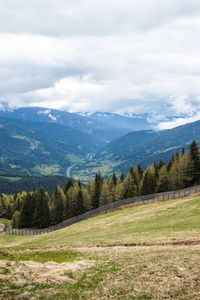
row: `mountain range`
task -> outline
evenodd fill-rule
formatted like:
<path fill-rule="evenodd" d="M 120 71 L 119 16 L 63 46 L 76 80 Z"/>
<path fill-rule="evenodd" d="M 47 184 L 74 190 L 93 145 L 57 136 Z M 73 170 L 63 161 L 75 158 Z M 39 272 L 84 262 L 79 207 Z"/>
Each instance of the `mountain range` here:
<path fill-rule="evenodd" d="M 101 173 L 104 176 L 110 176 L 114 170 L 118 174 L 129 171 L 130 167 L 140 163 L 143 168 L 154 162 L 158 162 L 161 158 L 167 162 L 174 151 L 181 151 L 182 147 L 188 148 L 191 141 L 194 139 L 200 142 L 200 121 L 177 127 L 169 130 L 157 131 L 153 130 L 152 123 L 148 122 L 148 115 L 134 116 L 124 116 L 108 113 L 77 114 L 56 110 L 38 107 L 32 107 L 28 108 L 21 108 L 13 110 L 0 110 L 0 139 L 1 143 L 0 152 L 0 176 L 51 175 L 65 175 L 86 180 L 97 172 Z"/>

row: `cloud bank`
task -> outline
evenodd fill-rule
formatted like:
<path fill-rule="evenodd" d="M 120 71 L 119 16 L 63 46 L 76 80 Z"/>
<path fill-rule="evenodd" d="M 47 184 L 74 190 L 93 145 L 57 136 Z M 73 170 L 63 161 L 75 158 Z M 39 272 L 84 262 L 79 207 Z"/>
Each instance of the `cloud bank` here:
<path fill-rule="evenodd" d="M 49 108 L 65 109 L 72 112 L 105 111 L 123 113 L 147 113 L 153 118 L 157 118 L 160 129 L 169 128 L 199 119 L 200 115 L 200 41 L 199 37 L 200 27 L 200 2 L 195 0 L 139 0 L 127 0 L 121 1 L 115 0 L 78 0 L 74 1 L 66 0 L 1 0 L 0 8 L 0 102 L 5 103 L 12 107 L 29 106 L 43 106 Z"/>

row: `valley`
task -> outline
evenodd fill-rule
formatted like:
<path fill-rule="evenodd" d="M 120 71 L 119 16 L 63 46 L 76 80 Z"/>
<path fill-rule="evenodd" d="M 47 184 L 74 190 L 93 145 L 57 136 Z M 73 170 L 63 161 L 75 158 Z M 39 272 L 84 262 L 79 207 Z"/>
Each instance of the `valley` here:
<path fill-rule="evenodd" d="M 200 121 L 195 122 L 174 128 L 169 130 L 157 131 L 153 130 L 152 125 L 147 122 L 147 116 L 135 117 L 136 118 L 125 117 L 114 114 L 102 114 L 98 113 L 90 115 L 73 114 L 66 112 L 34 107 L 36 108 L 22 108 L 11 111 L 0 111 L 0 135 L 2 146 L 0 152 L 0 175 L 13 177 L 22 176 L 59 175 L 81 179 L 84 183 L 90 178 L 94 178 L 95 174 L 98 173 L 105 177 L 111 176 L 114 170 L 118 177 L 123 171 L 126 175 L 130 168 L 140 164 L 144 169 L 153 162 L 155 163 L 162 159 L 167 163 L 174 152 L 181 152 L 183 146 L 187 150 L 192 140 L 195 139 L 200 143 Z"/>

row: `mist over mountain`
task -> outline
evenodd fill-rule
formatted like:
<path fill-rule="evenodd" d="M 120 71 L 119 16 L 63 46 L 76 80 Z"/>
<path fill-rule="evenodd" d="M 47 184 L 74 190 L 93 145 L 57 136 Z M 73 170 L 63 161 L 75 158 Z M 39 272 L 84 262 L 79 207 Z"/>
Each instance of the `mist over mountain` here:
<path fill-rule="evenodd" d="M 90 118 L 103 122 L 105 124 L 110 127 L 119 128 L 123 128 L 131 131 L 134 130 L 147 130 L 153 128 L 153 124 L 155 126 L 156 123 L 150 123 L 148 120 L 148 114 L 144 114 L 136 115 L 133 114 L 129 115 L 121 115 L 112 113 L 104 112 L 97 112 L 89 115 Z"/>

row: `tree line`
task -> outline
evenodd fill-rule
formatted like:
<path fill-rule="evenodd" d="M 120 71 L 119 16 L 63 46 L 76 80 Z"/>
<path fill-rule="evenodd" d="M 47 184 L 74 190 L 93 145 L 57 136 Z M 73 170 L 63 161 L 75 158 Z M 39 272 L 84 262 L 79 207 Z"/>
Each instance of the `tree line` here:
<path fill-rule="evenodd" d="M 187 153 L 183 148 L 181 153 L 177 152 L 173 154 L 168 164 L 161 160 L 158 164 L 153 163 L 144 170 L 138 165 L 130 170 L 130 171 L 125 177 L 123 173 L 117 178 L 115 172 L 111 178 L 106 179 L 97 173 L 93 181 L 89 180 L 87 184 L 83 185 L 80 181 L 74 183 L 69 178 L 63 190 L 58 184 L 53 193 L 46 192 L 42 187 L 38 190 L 30 192 L 22 191 L 24 192 L 7 195 L 5 194 L 0 194 L 0 217 L 11 219 L 13 227 L 20 228 L 43 228 L 55 225 L 67 219 L 81 214 L 90 210 L 115 201 L 142 195 L 172 190 L 181 189 L 195 185 L 200 184 L 200 158 L 199 149 L 195 140 L 190 145 L 190 149 Z"/>
<path fill-rule="evenodd" d="M 31 191 L 35 188 L 39 189 L 41 185 L 42 186 L 43 186 L 46 191 L 53 192 L 58 184 L 62 187 L 64 188 L 64 187 L 66 183 L 66 177 L 64 176 L 55 175 L 35 176 L 24 176 L 24 175 L 20 177 L 17 176 L 13 177 L 5 174 L 1 176 L 0 177 L 0 194 L 2 193 L 9 194 L 13 193 L 18 193 L 25 190 L 27 191 Z"/>

